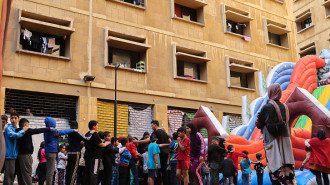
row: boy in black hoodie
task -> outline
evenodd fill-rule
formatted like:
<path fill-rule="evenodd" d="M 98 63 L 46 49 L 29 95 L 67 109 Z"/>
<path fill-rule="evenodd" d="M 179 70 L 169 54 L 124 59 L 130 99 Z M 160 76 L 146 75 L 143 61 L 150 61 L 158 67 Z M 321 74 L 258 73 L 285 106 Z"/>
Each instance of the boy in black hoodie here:
<path fill-rule="evenodd" d="M 81 148 L 81 141 L 88 140 L 93 136 L 91 135 L 88 137 L 87 137 L 83 135 L 79 132 L 75 132 L 73 133 L 68 134 L 68 144 L 69 142 L 68 151 L 68 157 L 66 169 L 65 184 L 67 185 L 71 185 L 75 184 L 76 173 L 78 168 L 80 156 Z M 72 121 L 70 125 L 70 128 L 73 129 L 78 129 L 78 124 L 76 121 Z M 94 133 L 94 131 L 90 132 L 93 133 Z"/>
<path fill-rule="evenodd" d="M 111 143 L 111 144 L 105 147 L 102 152 L 103 156 L 102 161 L 103 161 L 104 169 L 104 175 L 102 185 L 111 185 L 113 168 L 116 164 L 115 163 L 115 154 L 116 152 L 113 147 L 113 141 L 112 143 L 111 141 L 115 140 L 111 138 L 111 133 L 106 131 L 106 132 L 103 133 L 103 137 L 105 141 L 105 143 Z M 118 149 L 117 152 L 118 154 Z"/>
<path fill-rule="evenodd" d="M 34 150 L 32 139 L 32 135 L 38 134 L 50 131 L 53 128 L 45 128 L 33 129 L 29 128 L 22 137 L 17 140 L 18 149 L 18 156 L 16 160 L 17 165 L 18 169 L 17 168 L 18 183 L 21 185 L 32 185 L 32 162 L 33 164 L 32 154 Z M 21 118 L 19 122 L 19 128 L 15 131 L 17 132 L 21 130 L 25 127 L 29 126 L 29 122 L 30 121 L 25 118 Z"/>
<path fill-rule="evenodd" d="M 227 185 L 227 179 L 229 179 L 229 183 L 230 185 L 234 185 L 234 176 L 237 175 L 237 169 L 232 159 L 227 158 L 227 154 L 224 153 L 223 155 L 224 159 L 220 164 L 220 171 L 222 172 L 223 176 L 223 184 L 226 185 Z"/>

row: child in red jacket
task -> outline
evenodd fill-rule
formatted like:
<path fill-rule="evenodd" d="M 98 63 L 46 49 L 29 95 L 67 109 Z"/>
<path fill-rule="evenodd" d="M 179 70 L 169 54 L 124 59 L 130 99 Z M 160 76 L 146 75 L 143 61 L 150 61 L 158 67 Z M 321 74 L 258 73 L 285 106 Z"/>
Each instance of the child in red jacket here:
<path fill-rule="evenodd" d="M 232 159 L 235 165 L 236 169 L 238 169 L 238 157 L 242 157 L 247 158 L 247 155 L 243 153 L 239 152 L 237 152 L 235 151 L 235 147 L 232 145 L 228 145 L 228 147 L 227 148 L 229 153 L 228 153 L 227 157 L 228 159 Z M 234 179 L 234 184 L 237 185 L 237 174 L 235 174 Z"/>
<path fill-rule="evenodd" d="M 132 157 L 130 160 L 129 167 L 132 172 L 134 177 L 134 181 L 135 185 L 139 185 L 138 172 L 137 166 L 136 163 L 138 161 L 138 157 L 136 151 L 136 146 L 133 142 L 133 138 L 132 136 L 128 136 L 129 143 L 127 147 L 127 148 L 130 153 Z"/>

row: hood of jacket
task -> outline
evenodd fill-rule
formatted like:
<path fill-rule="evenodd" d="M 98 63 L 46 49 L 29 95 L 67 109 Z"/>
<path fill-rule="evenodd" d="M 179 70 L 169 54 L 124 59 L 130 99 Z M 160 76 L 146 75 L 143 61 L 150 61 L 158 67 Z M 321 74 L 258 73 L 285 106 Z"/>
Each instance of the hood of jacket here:
<path fill-rule="evenodd" d="M 56 128 L 56 122 L 54 118 L 50 117 L 46 117 L 45 119 L 45 123 L 46 127 L 51 127 Z"/>

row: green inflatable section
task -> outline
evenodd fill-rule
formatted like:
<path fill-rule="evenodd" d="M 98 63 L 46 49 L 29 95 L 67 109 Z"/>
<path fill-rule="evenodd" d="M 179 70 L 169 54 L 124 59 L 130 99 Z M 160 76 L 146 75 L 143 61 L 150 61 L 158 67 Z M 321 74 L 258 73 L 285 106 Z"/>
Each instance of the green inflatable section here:
<path fill-rule="evenodd" d="M 307 121 L 308 121 L 309 117 L 305 115 L 301 115 L 303 116 L 300 116 L 295 126 L 295 128 L 304 128 Z M 316 99 L 319 99 L 320 95 L 321 97 L 322 91 L 323 91 L 325 87 L 322 87 L 315 89 L 312 94 Z"/>
<path fill-rule="evenodd" d="M 207 130 L 208 129 L 205 128 L 201 129 L 201 133 L 204 138 L 204 139 L 209 137 L 208 136 Z M 185 113 L 190 120 L 192 120 L 192 119 L 195 115 L 195 113 Z"/>

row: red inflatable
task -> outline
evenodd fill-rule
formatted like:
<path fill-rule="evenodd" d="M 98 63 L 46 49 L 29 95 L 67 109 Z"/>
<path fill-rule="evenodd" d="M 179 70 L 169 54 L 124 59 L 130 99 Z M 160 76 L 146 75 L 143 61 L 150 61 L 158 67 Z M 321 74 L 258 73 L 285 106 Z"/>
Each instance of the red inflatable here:
<path fill-rule="evenodd" d="M 260 153 L 263 155 L 262 162 L 264 165 L 268 165 L 267 164 L 265 157 L 265 153 L 263 144 L 263 140 L 261 140 L 249 141 L 244 138 L 240 136 L 234 135 L 230 135 L 229 138 L 226 138 L 227 143 L 226 147 L 229 145 L 234 145 L 236 151 L 240 152 L 245 150 L 249 152 L 249 157 L 252 161 L 256 160 L 256 153 Z M 296 165 L 295 166 L 297 170 L 301 165 L 306 156 L 305 145 L 305 140 L 311 138 L 311 132 L 302 128 L 292 128 L 291 131 L 291 135 L 293 150 Z M 239 162 L 241 159 L 240 157 Z"/>
<path fill-rule="evenodd" d="M 294 90 L 297 88 L 295 87 L 300 87 L 305 89 L 310 93 L 312 93 L 317 87 L 317 73 L 316 68 L 321 68 L 325 66 L 325 60 L 318 57 L 314 55 L 308 55 L 306 56 L 301 58 L 296 64 L 294 68 L 290 79 L 290 83 L 285 91 L 282 92 L 281 102 L 286 102 L 286 101 Z"/>

